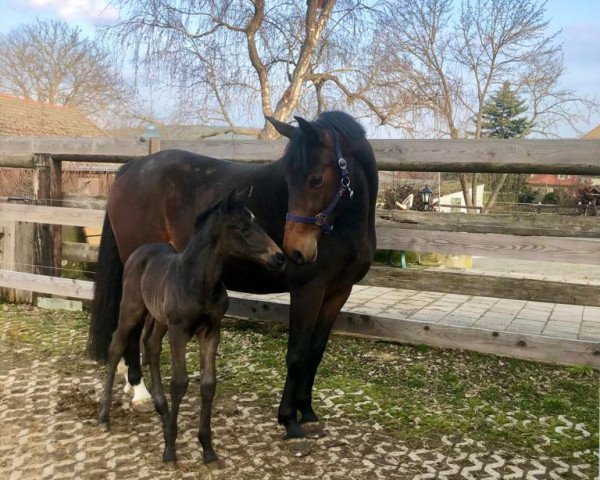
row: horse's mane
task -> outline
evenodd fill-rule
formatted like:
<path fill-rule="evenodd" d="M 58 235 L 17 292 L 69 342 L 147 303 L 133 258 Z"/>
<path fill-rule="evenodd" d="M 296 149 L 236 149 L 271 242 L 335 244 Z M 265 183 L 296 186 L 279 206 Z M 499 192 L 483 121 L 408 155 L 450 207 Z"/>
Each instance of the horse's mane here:
<path fill-rule="evenodd" d="M 370 193 L 373 198 L 377 196 L 378 179 L 376 162 L 372 148 L 366 138 L 366 132 L 360 123 L 347 113 L 339 111 L 328 111 L 321 114 L 315 122 L 317 126 L 333 131 L 339 136 L 346 148 L 350 150 L 353 156 L 362 166 L 369 183 Z M 302 179 L 309 167 L 306 149 L 302 134 L 298 132 L 289 142 L 283 159 L 283 168 L 289 172 L 293 178 Z"/>

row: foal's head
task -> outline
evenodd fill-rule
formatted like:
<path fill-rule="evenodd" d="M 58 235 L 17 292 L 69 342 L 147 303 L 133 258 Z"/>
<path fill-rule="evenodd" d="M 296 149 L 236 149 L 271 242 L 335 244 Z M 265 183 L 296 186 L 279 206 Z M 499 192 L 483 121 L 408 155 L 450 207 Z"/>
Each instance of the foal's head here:
<path fill-rule="evenodd" d="M 341 112 L 324 112 L 316 122 L 309 122 L 297 116 L 298 128 L 270 117 L 266 117 L 280 134 L 290 139 L 283 162 L 284 174 L 288 188 L 288 212 L 284 232 L 283 249 L 287 256 L 298 264 L 314 262 L 317 256 L 317 243 L 322 233 L 332 230 L 336 215 L 339 210 L 336 201 L 341 201 L 351 194 L 351 187 L 353 172 L 353 162 L 351 154 L 352 141 L 364 138 L 364 131 L 357 122 L 348 115 Z M 343 148 L 346 158 L 339 163 Z M 350 189 L 340 190 L 345 183 Z"/>
<path fill-rule="evenodd" d="M 234 191 L 216 207 L 214 222 L 214 229 L 219 250 L 224 256 L 242 258 L 264 265 L 271 269 L 280 270 L 285 266 L 285 257 L 281 250 L 269 236 L 265 233 L 252 213 L 246 206 L 247 201 L 251 194 L 253 188 L 249 186 L 241 191 Z"/>

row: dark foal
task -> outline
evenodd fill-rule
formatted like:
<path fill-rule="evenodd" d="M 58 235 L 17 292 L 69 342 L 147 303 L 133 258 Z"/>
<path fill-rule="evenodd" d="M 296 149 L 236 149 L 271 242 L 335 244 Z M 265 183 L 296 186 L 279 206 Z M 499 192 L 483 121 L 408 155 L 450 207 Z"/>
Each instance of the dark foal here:
<path fill-rule="evenodd" d="M 179 407 L 188 385 L 185 357 L 186 347 L 192 335 L 196 335 L 199 343 L 202 370 L 200 384 L 202 405 L 198 438 L 203 448 L 205 464 L 217 459 L 212 444 L 211 413 L 216 384 L 215 358 L 219 339 L 220 322 L 228 307 L 228 296 L 222 281 L 223 263 L 232 258 L 241 258 L 256 262 L 273 270 L 283 270 L 285 258 L 280 249 L 262 229 L 245 205 L 252 189 L 248 188 L 242 193 L 233 192 L 224 200 L 199 216 L 196 222 L 196 233 L 184 251 L 178 254 L 170 244 L 158 243 L 140 246 L 129 258 L 124 267 L 122 296 L 118 325 L 109 348 L 109 369 L 100 403 L 99 426 L 108 430 L 112 386 L 117 365 L 124 352 L 130 333 L 141 328 L 147 315 L 153 318 L 152 330 L 145 338 L 145 348 L 151 374 L 154 404 L 162 419 L 165 443 L 163 461 L 174 461 L 176 457 L 177 420 Z M 171 406 L 170 413 L 162 386 L 159 364 L 162 340 L 168 330 L 171 350 L 172 376 L 170 384 Z"/>

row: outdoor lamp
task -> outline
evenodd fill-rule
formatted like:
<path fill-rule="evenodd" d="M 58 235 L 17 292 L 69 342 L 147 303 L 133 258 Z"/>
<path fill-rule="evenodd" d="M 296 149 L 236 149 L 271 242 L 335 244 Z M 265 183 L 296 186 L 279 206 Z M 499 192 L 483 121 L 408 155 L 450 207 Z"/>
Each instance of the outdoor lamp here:
<path fill-rule="evenodd" d="M 422 191 L 421 192 L 421 196 L 422 202 L 426 205 L 428 205 L 430 201 L 432 193 L 434 193 L 432 191 L 427 184 L 426 184 Z"/>
<path fill-rule="evenodd" d="M 142 134 L 143 138 L 148 139 L 156 139 L 160 137 L 159 131 L 158 130 L 156 126 L 151 124 L 147 124 Z"/>

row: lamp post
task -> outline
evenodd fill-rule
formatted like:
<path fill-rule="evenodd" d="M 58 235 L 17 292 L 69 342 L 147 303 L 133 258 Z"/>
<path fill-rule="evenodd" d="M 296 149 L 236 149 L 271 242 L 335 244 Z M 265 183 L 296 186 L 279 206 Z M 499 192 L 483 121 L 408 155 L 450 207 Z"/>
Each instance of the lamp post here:
<path fill-rule="evenodd" d="M 148 141 L 149 145 L 149 154 L 157 153 L 160 149 L 160 134 L 158 129 L 155 125 L 151 124 L 147 124 L 142 134 L 142 138 Z"/>
<path fill-rule="evenodd" d="M 426 211 L 430 209 L 430 204 L 432 193 L 433 193 L 427 183 L 421 192 L 421 198 L 424 205 L 424 211 Z"/>

